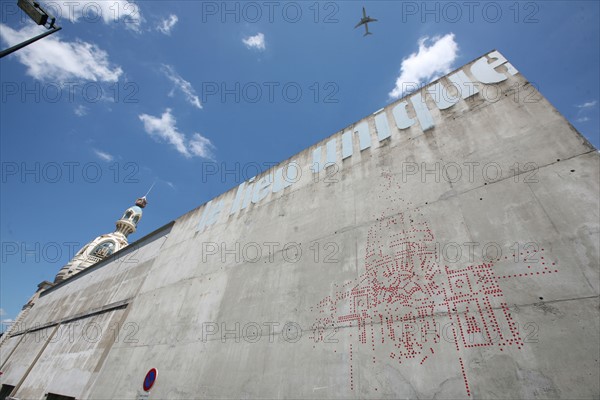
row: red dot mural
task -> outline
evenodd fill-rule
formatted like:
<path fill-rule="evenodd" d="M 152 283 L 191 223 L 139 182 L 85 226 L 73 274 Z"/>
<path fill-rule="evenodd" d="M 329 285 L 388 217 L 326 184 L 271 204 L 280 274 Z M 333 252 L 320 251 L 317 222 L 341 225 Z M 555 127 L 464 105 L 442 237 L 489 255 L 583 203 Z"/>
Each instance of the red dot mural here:
<path fill-rule="evenodd" d="M 538 278 L 543 275 L 557 272 L 556 263 L 547 261 L 548 256 L 542 256 L 544 249 L 532 249 L 520 258 L 526 271 L 501 275 L 497 273 L 498 263 L 511 262 L 507 256 L 488 262 L 448 266 L 436 256 L 434 233 L 421 211 L 399 197 L 400 188 L 389 174 L 384 174 L 385 184 L 380 196 L 389 201 L 390 207 L 380 214 L 367 233 L 363 274 L 355 280 L 335 284 L 336 291 L 323 299 L 311 309 L 318 315 L 312 329 L 316 345 L 326 342 L 333 332 L 342 327 L 350 327 L 348 387 L 353 391 L 357 382 L 354 373 L 354 353 L 358 345 L 373 352 L 372 363 L 378 362 L 375 352 L 379 355 L 383 353 L 387 359 L 400 364 L 412 363 L 416 366 L 434 362 L 438 346 L 454 346 L 457 356 L 456 366 L 463 378 L 466 394 L 471 397 L 471 389 L 461 353 L 465 350 L 482 347 L 495 348 L 501 352 L 508 346 L 523 347 L 524 343 L 514 322 L 500 284 L 504 280 L 519 278 Z M 527 259 L 539 261 L 527 266 Z M 441 340 L 442 333 L 453 340 Z M 411 211 L 399 211 L 407 208 Z"/>

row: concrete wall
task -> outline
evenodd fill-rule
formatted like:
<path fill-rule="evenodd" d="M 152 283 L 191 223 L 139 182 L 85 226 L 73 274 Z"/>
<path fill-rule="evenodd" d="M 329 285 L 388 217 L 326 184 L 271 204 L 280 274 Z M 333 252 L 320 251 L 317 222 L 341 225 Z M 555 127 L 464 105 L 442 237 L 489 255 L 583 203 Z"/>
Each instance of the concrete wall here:
<path fill-rule="evenodd" d="M 240 189 L 233 190 L 177 219 L 174 225 L 134 244 L 129 254 L 122 253 L 42 294 L 19 331 L 1 347 L 2 384 L 20 385 L 13 395 L 19 398 L 42 398 L 48 392 L 82 398 L 366 398 L 599 398 L 599 391 L 599 153 L 497 52 L 460 68 L 479 93 L 445 103 L 429 94 L 413 94 L 364 119 L 282 163 L 294 162 L 302 171 L 300 179 L 284 189 L 274 168 Z M 157 382 L 147 394 L 141 390 L 145 375 L 152 367 L 158 370 Z M 236 196 L 252 185 L 254 200 L 236 211 Z M 367 126 L 371 146 L 365 146 L 363 127 Z M 326 160 L 336 162 L 316 174 Z M 447 76 L 438 82 L 447 87 L 452 82 Z M 352 138 L 352 156 L 348 156 L 348 137 Z"/>

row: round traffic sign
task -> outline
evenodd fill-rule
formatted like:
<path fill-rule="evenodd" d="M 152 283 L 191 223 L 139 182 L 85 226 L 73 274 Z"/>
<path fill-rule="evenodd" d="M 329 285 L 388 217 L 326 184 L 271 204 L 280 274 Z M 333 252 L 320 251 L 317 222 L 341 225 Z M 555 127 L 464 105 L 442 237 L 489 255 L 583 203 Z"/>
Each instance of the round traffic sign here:
<path fill-rule="evenodd" d="M 143 385 L 143 390 L 145 391 L 149 391 L 152 387 L 154 384 L 157 377 L 157 371 L 155 368 L 151 368 L 153 369 L 149 370 L 145 377 Z"/>

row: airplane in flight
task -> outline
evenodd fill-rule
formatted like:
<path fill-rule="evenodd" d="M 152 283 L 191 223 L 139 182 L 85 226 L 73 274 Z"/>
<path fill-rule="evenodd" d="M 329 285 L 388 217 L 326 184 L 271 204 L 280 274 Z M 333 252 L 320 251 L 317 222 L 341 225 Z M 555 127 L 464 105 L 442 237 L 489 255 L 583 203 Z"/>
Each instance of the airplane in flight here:
<path fill-rule="evenodd" d="M 360 21 L 355 27 L 355 29 L 361 25 L 365 25 L 366 33 L 362 36 L 366 36 L 372 34 L 368 29 L 368 23 L 377 21 L 377 19 L 371 18 L 372 17 L 366 15 L 366 11 L 364 7 L 362 8 L 363 12 L 363 16 Z"/>

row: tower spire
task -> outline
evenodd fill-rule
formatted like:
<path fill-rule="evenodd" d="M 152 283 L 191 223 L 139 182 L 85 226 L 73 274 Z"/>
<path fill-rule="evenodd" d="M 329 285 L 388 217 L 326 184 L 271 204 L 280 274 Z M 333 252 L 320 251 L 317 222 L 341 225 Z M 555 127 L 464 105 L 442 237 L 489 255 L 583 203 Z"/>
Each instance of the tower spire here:
<path fill-rule="evenodd" d="M 156 182 L 155 180 L 147 192 L 143 197 L 144 198 L 146 198 L 153 188 L 155 186 Z"/>

